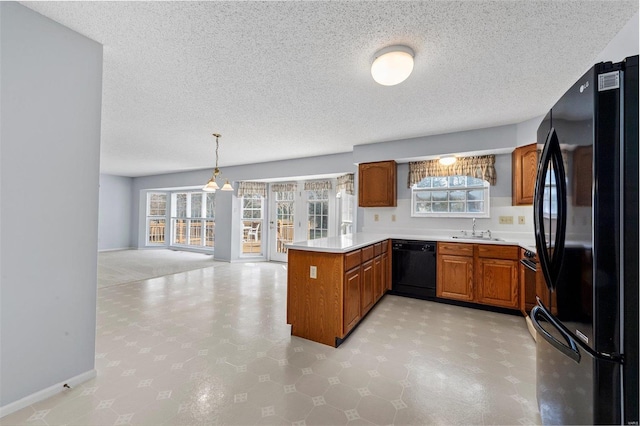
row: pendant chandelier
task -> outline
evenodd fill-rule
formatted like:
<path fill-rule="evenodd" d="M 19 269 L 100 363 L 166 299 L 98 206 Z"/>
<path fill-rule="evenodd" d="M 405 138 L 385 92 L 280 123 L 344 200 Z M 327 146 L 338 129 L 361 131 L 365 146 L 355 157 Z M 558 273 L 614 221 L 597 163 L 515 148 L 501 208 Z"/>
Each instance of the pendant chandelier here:
<path fill-rule="evenodd" d="M 219 134 L 212 134 L 216 137 L 215 162 L 215 167 L 213 171 L 213 175 L 207 183 L 202 189 L 203 191 L 208 192 L 214 192 L 219 189 L 223 191 L 233 191 L 233 188 L 230 183 L 228 179 L 221 189 L 216 182 L 218 175 L 220 175 L 220 171 L 218 167 L 218 160 L 219 138 L 222 136 Z"/>

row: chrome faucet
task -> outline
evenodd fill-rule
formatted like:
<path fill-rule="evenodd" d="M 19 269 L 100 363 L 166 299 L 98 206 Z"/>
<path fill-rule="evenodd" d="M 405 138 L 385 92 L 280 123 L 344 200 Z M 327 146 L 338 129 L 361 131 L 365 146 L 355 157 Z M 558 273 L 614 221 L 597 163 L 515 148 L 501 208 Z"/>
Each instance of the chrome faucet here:
<path fill-rule="evenodd" d="M 472 221 L 472 236 L 475 236 L 476 234 L 475 228 L 476 226 L 476 218 L 473 218 Z"/>

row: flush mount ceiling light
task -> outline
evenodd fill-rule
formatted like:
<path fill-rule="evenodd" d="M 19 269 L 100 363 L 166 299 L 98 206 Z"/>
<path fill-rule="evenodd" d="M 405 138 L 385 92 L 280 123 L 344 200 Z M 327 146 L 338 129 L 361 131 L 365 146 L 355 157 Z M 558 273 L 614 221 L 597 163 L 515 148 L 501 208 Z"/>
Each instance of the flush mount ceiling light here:
<path fill-rule="evenodd" d="M 396 85 L 407 79 L 413 70 L 414 59 L 414 53 L 412 49 L 406 46 L 400 45 L 396 45 L 383 48 L 374 55 L 374 60 L 371 67 L 371 73 L 374 80 L 381 85 L 390 86 Z"/>
<path fill-rule="evenodd" d="M 220 171 L 218 167 L 218 156 L 219 143 L 218 139 L 222 136 L 219 134 L 212 134 L 216 137 L 215 160 L 215 167 L 212 176 L 206 185 L 202 189 L 203 191 L 208 192 L 214 192 L 218 189 L 225 191 L 233 191 L 233 187 L 231 185 L 228 179 L 221 189 L 216 182 L 218 175 L 220 175 Z"/>
<path fill-rule="evenodd" d="M 439 159 L 439 163 L 445 166 L 449 166 L 455 163 L 457 160 L 455 156 L 444 156 Z"/>

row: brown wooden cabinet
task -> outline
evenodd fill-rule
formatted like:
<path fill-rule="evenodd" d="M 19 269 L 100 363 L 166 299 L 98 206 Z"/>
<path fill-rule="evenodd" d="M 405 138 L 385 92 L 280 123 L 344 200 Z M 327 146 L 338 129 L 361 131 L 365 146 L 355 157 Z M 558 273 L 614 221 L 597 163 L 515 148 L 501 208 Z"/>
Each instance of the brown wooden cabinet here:
<path fill-rule="evenodd" d="M 292 335 L 334 346 L 350 332 L 384 294 L 390 286 L 390 269 L 388 252 L 389 240 L 343 254 L 290 249 L 288 253 L 287 321 L 292 327 Z M 315 267 L 316 278 L 311 278 L 311 267 Z"/>
<path fill-rule="evenodd" d="M 538 161 L 538 152 L 537 144 L 532 144 L 516 148 L 513 152 L 512 157 L 512 205 L 532 205 L 533 201 L 537 171 Z"/>
<path fill-rule="evenodd" d="M 519 294 L 518 259 L 518 247 L 497 245 L 458 243 L 438 243 L 437 297 L 483 304 L 507 308 L 518 309 L 520 305 Z"/>
<path fill-rule="evenodd" d="M 466 301 L 473 301 L 473 296 L 472 286 L 473 284 L 473 244 L 449 243 L 438 243 L 437 270 L 437 278 L 436 293 L 437 297 Z"/>
<path fill-rule="evenodd" d="M 374 274 L 374 262 L 372 258 L 362 264 L 361 269 L 362 278 L 361 291 L 361 311 L 364 315 L 373 305 L 374 301 L 374 287 L 375 283 Z"/>
<path fill-rule="evenodd" d="M 517 262 L 512 260 L 479 258 L 477 264 L 477 290 L 476 301 L 479 303 L 516 309 L 519 308 L 518 269 Z"/>
<path fill-rule="evenodd" d="M 537 303 L 537 298 L 540 298 L 542 302 L 547 308 L 551 307 L 551 311 L 554 315 L 557 314 L 557 305 L 555 297 L 555 293 L 551 293 L 546 285 L 545 281 L 537 256 L 528 259 L 535 263 L 537 269 L 535 272 L 522 265 L 519 266 L 520 272 L 520 291 L 521 299 L 520 308 L 524 316 L 528 315 L 533 308 Z M 520 248 L 520 258 L 525 259 L 525 249 Z"/>
<path fill-rule="evenodd" d="M 346 272 L 344 279 L 344 312 L 343 331 L 348 331 L 356 325 L 360 319 L 361 305 L 360 298 L 361 276 L 359 266 Z"/>
<path fill-rule="evenodd" d="M 397 168 L 396 161 L 387 161 L 367 163 L 359 164 L 358 198 L 358 205 L 361 207 L 395 207 L 397 203 L 396 198 L 396 187 L 397 183 L 396 168 Z"/>
<path fill-rule="evenodd" d="M 378 254 L 373 260 L 373 265 L 374 287 L 374 297 L 377 301 L 381 297 L 384 292 L 383 284 L 384 280 L 384 274 L 382 270 L 382 262 L 383 256 Z"/>

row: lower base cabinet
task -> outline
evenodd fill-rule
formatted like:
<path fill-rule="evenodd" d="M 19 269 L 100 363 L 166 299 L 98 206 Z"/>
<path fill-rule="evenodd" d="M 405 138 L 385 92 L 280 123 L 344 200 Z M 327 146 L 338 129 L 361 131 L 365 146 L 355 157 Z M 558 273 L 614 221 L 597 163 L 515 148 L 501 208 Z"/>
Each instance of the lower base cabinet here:
<path fill-rule="evenodd" d="M 438 248 L 437 297 L 462 301 L 513 309 L 518 309 L 520 305 L 519 292 L 518 259 L 518 246 L 440 242 Z"/>
<path fill-rule="evenodd" d="M 336 347 L 359 322 L 391 286 L 389 247 L 391 241 L 388 240 L 343 254 L 290 249 L 288 255 L 287 321 L 292 327 L 292 335 Z M 311 278 L 310 270 L 312 266 L 316 266 L 316 278 Z"/>

